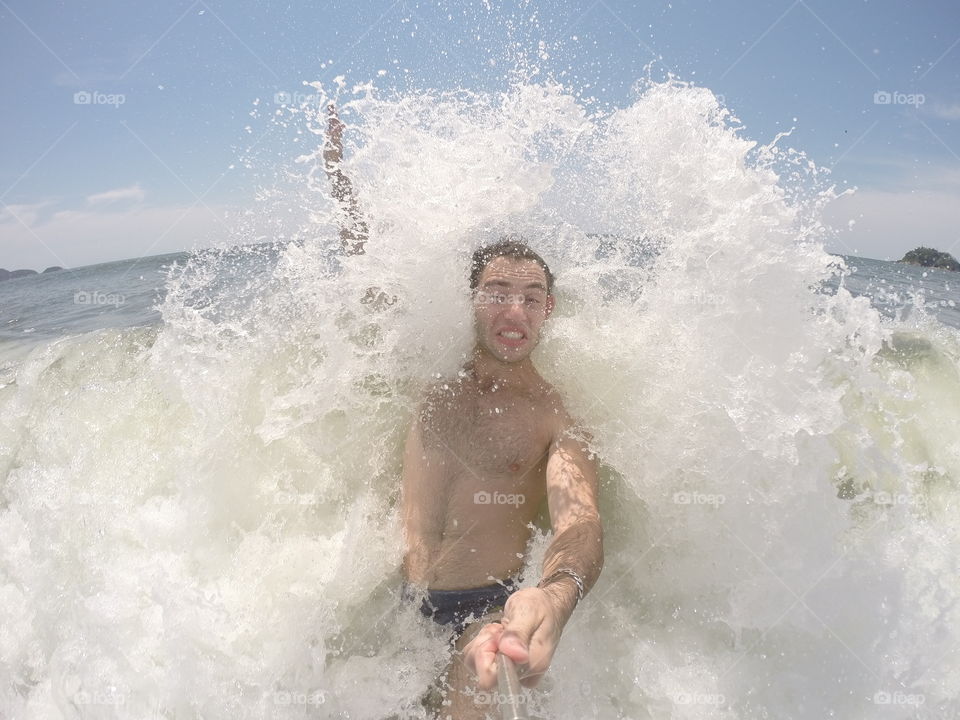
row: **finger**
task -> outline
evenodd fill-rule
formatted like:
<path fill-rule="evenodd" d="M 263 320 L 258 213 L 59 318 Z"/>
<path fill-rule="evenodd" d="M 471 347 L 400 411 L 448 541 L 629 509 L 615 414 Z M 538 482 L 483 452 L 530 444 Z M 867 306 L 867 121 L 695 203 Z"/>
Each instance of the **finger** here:
<path fill-rule="evenodd" d="M 525 666 L 518 670 L 521 683 L 524 687 L 532 688 L 537 686 L 549 668 L 554 653 L 556 649 L 556 639 L 549 623 L 543 622 L 534 633 L 528 646 L 529 654 L 529 659 Z"/>
<path fill-rule="evenodd" d="M 493 623 L 484 626 L 462 651 L 467 668 L 475 674 L 483 668 L 483 663 L 489 659 L 488 655 L 496 655 L 498 645 L 504 627 L 498 623 Z"/>
<path fill-rule="evenodd" d="M 496 686 L 497 678 L 496 656 L 500 637 L 503 631 L 502 626 L 498 623 L 493 623 L 484 627 L 478 634 L 464 649 L 464 661 L 469 670 L 477 677 L 477 685 L 484 690 L 489 690 Z"/>
<path fill-rule="evenodd" d="M 476 656 L 480 653 L 484 653 L 488 651 L 488 645 L 492 639 L 496 641 L 502 631 L 502 627 L 497 624 L 489 624 L 482 627 L 476 634 L 462 649 L 462 660 L 470 671 L 476 674 L 477 670 Z"/>
<path fill-rule="evenodd" d="M 502 622 L 504 629 L 499 643 L 500 651 L 507 655 L 521 668 L 527 666 L 531 661 L 530 648 L 531 641 L 542 622 L 542 617 L 533 611 L 530 605 L 523 603 L 517 603 L 511 606 L 508 601 Z"/>

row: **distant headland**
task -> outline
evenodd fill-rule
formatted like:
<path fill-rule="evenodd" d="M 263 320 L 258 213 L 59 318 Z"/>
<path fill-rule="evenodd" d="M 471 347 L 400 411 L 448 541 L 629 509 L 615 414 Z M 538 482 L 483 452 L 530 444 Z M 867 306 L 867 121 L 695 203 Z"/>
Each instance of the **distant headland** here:
<path fill-rule="evenodd" d="M 25 269 L 9 271 L 0 267 L 0 281 L 8 280 L 31 275 L 41 274 L 34 270 L 30 269 Z M 51 266 L 42 271 L 42 273 L 48 273 L 63 270 L 63 268 L 58 266 Z"/>
<path fill-rule="evenodd" d="M 932 248 L 920 247 L 906 253 L 899 262 L 954 271 L 960 271 L 960 263 L 948 253 L 938 251 Z"/>

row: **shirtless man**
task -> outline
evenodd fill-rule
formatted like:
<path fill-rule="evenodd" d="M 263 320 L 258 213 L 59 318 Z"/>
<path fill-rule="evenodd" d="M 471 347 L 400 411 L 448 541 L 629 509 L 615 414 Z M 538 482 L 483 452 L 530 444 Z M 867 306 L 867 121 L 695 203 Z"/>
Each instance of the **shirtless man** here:
<path fill-rule="evenodd" d="M 421 612 L 451 630 L 454 656 L 445 673 L 446 698 L 436 710 L 440 718 L 475 720 L 497 709 L 476 702 L 475 689 L 492 690 L 497 684 L 496 653 L 508 655 L 517 665 L 525 687 L 535 686 L 548 668 L 563 629 L 575 607 L 599 577 L 603 562 L 602 529 L 598 510 L 596 461 L 576 435 L 576 425 L 564 408 L 560 395 L 539 374 L 529 357 L 554 306 L 553 277 L 545 261 L 519 239 L 506 238 L 474 253 L 470 277 L 476 342 L 471 359 L 455 378 L 429 387 L 407 435 L 403 457 L 402 507 L 406 549 L 403 565 L 407 595 L 422 597 Z M 538 587 L 515 590 L 532 524 L 545 499 L 554 535 L 547 550 Z M 338 121 L 331 111 L 331 129 Z"/>

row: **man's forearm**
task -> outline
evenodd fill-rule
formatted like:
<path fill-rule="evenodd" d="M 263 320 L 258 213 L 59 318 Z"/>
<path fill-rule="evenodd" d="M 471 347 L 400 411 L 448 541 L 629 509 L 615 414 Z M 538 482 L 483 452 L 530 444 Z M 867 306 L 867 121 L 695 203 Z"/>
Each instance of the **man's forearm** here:
<path fill-rule="evenodd" d="M 342 244 L 341 251 L 348 255 L 363 254 L 365 250 L 363 246 L 369 234 L 367 225 L 363 218 L 361 210 L 350 181 L 338 166 L 335 170 L 328 170 L 328 174 L 331 180 L 333 188 L 333 196 L 339 204 L 344 217 L 344 224 L 341 228 L 340 233 Z"/>
<path fill-rule="evenodd" d="M 570 570 L 577 574 L 582 581 L 584 596 L 592 588 L 599 576 L 603 565 L 603 531 L 599 519 L 579 520 L 554 538 L 547 550 L 543 566 L 543 578 L 556 577 L 542 588 L 551 597 L 558 612 L 561 625 L 565 625 L 578 601 L 579 588 L 575 580 L 569 574 L 557 572 L 562 569 Z"/>

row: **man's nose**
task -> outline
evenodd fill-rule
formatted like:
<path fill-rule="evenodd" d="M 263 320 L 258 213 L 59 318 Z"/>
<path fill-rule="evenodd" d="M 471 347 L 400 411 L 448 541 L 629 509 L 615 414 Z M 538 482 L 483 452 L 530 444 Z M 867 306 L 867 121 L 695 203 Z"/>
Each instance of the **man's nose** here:
<path fill-rule="evenodd" d="M 525 314 L 525 308 L 524 303 L 520 300 L 512 299 L 503 303 L 503 314 L 509 317 L 515 317 L 522 318 Z"/>

